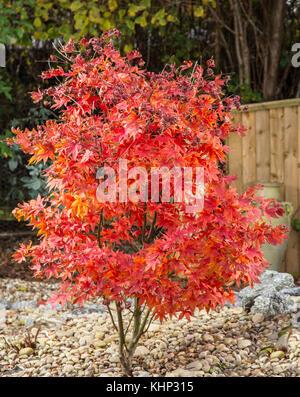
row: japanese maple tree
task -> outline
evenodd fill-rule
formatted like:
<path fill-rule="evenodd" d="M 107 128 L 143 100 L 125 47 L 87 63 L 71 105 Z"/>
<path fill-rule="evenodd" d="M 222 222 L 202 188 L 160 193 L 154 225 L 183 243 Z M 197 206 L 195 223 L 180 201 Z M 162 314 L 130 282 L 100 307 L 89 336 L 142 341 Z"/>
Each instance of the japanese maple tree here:
<path fill-rule="evenodd" d="M 115 30 L 104 33 L 100 38 L 83 39 L 76 45 L 72 39 L 51 58 L 52 67 L 41 75 L 43 79 L 53 79 L 54 86 L 31 94 L 35 102 L 42 101 L 59 112 L 59 118 L 29 131 L 12 130 L 16 135 L 11 141 L 21 146 L 23 151 L 31 155 L 30 164 L 50 160 L 51 165 L 45 173 L 49 194 L 19 205 L 13 212 L 18 220 L 25 219 L 31 227 L 38 229 L 39 245 L 21 245 L 13 257 L 20 262 L 29 258 L 36 278 L 54 277 L 62 280 L 60 290 L 48 300 L 54 305 L 69 302 L 82 304 L 93 296 L 102 299 L 108 310 L 113 324 L 119 335 L 120 361 L 125 375 L 132 375 L 132 356 L 141 337 L 147 330 L 153 318 L 164 320 L 169 316 L 190 317 L 199 309 L 212 310 L 228 301 L 234 303 L 234 294 L 230 287 L 233 282 L 252 285 L 267 266 L 260 249 L 263 243 L 278 244 L 286 237 L 286 229 L 282 225 L 272 229 L 263 219 L 281 215 L 283 211 L 277 202 L 256 195 L 257 187 L 250 188 L 240 196 L 232 184 L 234 177 L 225 174 L 219 165 L 225 163 L 229 148 L 223 142 L 232 133 L 244 134 L 244 127 L 232 125 L 230 113 L 233 107 L 239 107 L 238 97 L 225 97 L 222 90 L 228 79 L 213 73 L 213 60 L 208 61 L 205 67 L 186 61 L 182 66 L 169 65 L 159 74 L 144 71 L 141 56 L 136 50 L 122 57 L 113 44 L 119 33 Z M 203 208 L 195 212 L 186 212 L 186 202 L 139 200 L 126 202 L 118 200 L 102 202 L 96 198 L 99 181 L 96 170 L 106 165 L 118 173 L 119 159 L 127 160 L 129 167 L 142 167 L 150 172 L 153 167 L 201 167 L 204 171 L 205 191 Z M 174 185 L 171 192 L 174 197 Z"/>

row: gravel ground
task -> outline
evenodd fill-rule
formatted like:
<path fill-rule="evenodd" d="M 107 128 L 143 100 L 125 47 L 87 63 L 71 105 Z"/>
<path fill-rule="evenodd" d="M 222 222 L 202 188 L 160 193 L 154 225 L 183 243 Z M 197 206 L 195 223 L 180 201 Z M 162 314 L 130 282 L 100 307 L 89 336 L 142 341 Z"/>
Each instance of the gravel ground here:
<path fill-rule="evenodd" d="M 161 325 L 155 321 L 141 340 L 140 345 L 137 349 L 133 364 L 135 371 L 133 376 L 161 376 L 226 377 L 235 376 L 272 377 L 276 376 L 291 377 L 300 376 L 300 328 L 291 328 L 291 315 L 279 316 L 267 321 L 260 315 L 247 313 L 241 308 L 230 309 L 226 307 L 216 312 L 200 312 L 190 321 L 173 319 Z M 114 332 L 108 316 L 101 305 L 90 302 L 83 311 L 77 308 L 53 310 L 49 307 L 37 307 L 37 301 L 45 299 L 57 289 L 55 284 L 17 279 L 0 279 L 0 377 L 62 377 L 66 376 L 87 377 L 91 376 L 102 377 L 112 376 L 117 377 L 122 376 L 117 353 L 117 336 Z M 23 342 L 28 326 L 33 326 L 31 333 L 35 333 L 38 326 L 41 328 L 35 349 L 26 348 L 17 351 L 7 346 L 5 340 L 12 345 Z"/>

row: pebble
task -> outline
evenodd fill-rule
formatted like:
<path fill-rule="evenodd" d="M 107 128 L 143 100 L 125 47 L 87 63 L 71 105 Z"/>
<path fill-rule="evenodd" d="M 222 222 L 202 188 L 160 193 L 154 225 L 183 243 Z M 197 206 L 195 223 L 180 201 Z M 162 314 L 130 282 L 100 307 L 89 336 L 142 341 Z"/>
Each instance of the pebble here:
<path fill-rule="evenodd" d="M 263 322 L 264 320 L 264 315 L 260 313 L 257 313 L 253 315 L 252 318 L 252 322 L 255 324 L 259 324 Z"/>
<path fill-rule="evenodd" d="M 279 358 L 278 359 L 285 357 L 285 353 L 282 351 L 275 351 L 271 353 L 270 358 L 271 359 Z"/>
<path fill-rule="evenodd" d="M 150 352 L 149 349 L 144 346 L 137 346 L 136 350 L 135 351 L 134 355 L 140 357 L 144 357 L 148 355 L 149 355 Z"/>
<path fill-rule="evenodd" d="M 190 370 L 200 371 L 202 369 L 203 365 L 201 361 L 194 361 L 190 363 L 189 363 L 186 368 Z"/>
<path fill-rule="evenodd" d="M 237 343 L 237 345 L 239 349 L 243 349 L 247 348 L 247 347 L 252 345 L 252 342 L 251 341 L 246 339 L 241 339 L 243 340 L 238 340 Z"/>
<path fill-rule="evenodd" d="M 29 356 L 33 354 L 34 352 L 34 350 L 32 348 L 28 347 L 26 348 L 24 348 L 19 351 L 19 356 L 23 356 L 25 355 Z"/>
<path fill-rule="evenodd" d="M 220 308 L 216 311 L 197 311 L 189 323 L 186 319 L 174 319 L 165 321 L 162 325 L 159 321 L 154 321 L 146 334 L 142 336 L 133 358 L 134 376 L 141 377 L 196 377 L 253 376 L 258 377 L 281 376 L 295 377 L 300 375 L 299 359 L 300 353 L 300 328 L 291 328 L 291 334 L 287 341 L 288 348 L 286 352 L 275 347 L 284 328 L 290 327 L 292 315 L 278 316 L 273 319 L 265 319 L 259 314 L 247 313 L 241 308 Z M 15 279 L 4 279 L 0 287 L 0 377 L 13 376 L 32 377 L 76 376 L 117 377 L 122 376 L 118 354 L 118 338 L 110 322 L 110 318 L 99 303 L 86 303 L 82 309 L 76 307 L 67 308 L 59 306 L 54 310 L 48 305 L 41 307 L 35 303 L 46 298 L 56 290 L 57 286 L 41 282 L 26 282 Z M 13 344 L 24 342 L 25 330 L 33 325 L 37 327 L 41 325 L 35 350 L 25 345 L 18 355 L 15 350 L 8 348 L 1 336 L 5 336 L 6 340 Z M 272 346 L 273 351 L 259 352 L 268 346 Z"/>
<path fill-rule="evenodd" d="M 204 342 L 209 343 L 213 343 L 214 341 L 214 340 L 213 336 L 207 333 L 205 333 L 202 338 Z"/>

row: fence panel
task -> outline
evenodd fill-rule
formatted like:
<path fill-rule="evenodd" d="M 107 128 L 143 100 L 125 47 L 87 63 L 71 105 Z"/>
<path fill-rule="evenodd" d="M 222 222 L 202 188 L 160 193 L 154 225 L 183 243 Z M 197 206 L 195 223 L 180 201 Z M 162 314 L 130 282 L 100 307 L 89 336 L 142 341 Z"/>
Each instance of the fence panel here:
<path fill-rule="evenodd" d="M 241 137 L 236 134 L 230 137 L 228 141 L 230 148 L 228 169 L 230 173 L 237 176 L 235 185 L 240 194 L 249 186 L 266 182 L 282 182 L 282 200 L 291 201 L 296 212 L 295 216 L 300 217 L 300 174 L 299 170 L 300 166 L 300 99 L 287 100 L 270 102 L 249 105 L 248 111 L 244 112 L 234 113 L 234 123 L 240 123 L 247 128 L 246 137 Z M 300 233 L 292 230 L 290 235 L 286 257 L 281 270 L 289 272 L 296 275 L 300 275 Z"/>

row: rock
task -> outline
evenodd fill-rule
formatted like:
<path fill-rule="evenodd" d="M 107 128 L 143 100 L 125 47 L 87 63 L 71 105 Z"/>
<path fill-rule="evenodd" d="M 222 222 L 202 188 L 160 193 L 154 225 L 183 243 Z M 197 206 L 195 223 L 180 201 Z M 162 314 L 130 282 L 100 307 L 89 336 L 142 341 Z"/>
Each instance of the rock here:
<path fill-rule="evenodd" d="M 240 355 L 240 354 L 235 353 L 235 363 L 237 366 L 241 365 L 242 361 L 242 359 Z"/>
<path fill-rule="evenodd" d="M 285 289 L 295 288 L 294 280 L 292 275 L 287 273 L 280 273 L 275 271 L 267 270 L 259 277 L 260 283 L 254 283 L 254 287 L 252 288 L 249 286 L 246 287 L 239 292 L 239 296 L 241 297 L 243 308 L 246 310 L 250 310 L 250 309 L 254 303 L 254 300 L 259 296 L 263 294 L 264 295 L 269 292 L 277 292 Z"/>
<path fill-rule="evenodd" d="M 278 365 L 279 366 L 275 366 L 273 369 L 273 371 L 275 374 L 279 374 L 283 372 L 284 372 L 284 368 L 282 366 Z"/>
<path fill-rule="evenodd" d="M 215 346 L 212 344 L 208 343 L 204 345 L 204 349 L 211 352 L 215 350 Z"/>
<path fill-rule="evenodd" d="M 246 368 L 243 372 L 243 374 L 242 372 L 243 376 L 248 377 L 250 376 L 251 370 L 250 368 Z"/>
<path fill-rule="evenodd" d="M 270 358 L 270 359 L 274 359 L 278 358 L 279 359 L 285 357 L 285 353 L 282 351 L 275 351 L 271 353 Z"/>
<path fill-rule="evenodd" d="M 159 331 L 161 329 L 160 325 L 156 324 L 150 324 L 150 326 L 148 330 L 150 332 L 154 332 L 154 333 Z"/>
<path fill-rule="evenodd" d="M 27 316 L 29 317 L 26 317 L 24 325 L 26 326 L 24 327 L 30 327 L 34 324 L 35 320 L 33 317 Z"/>
<path fill-rule="evenodd" d="M 118 355 L 114 355 L 110 357 L 109 356 L 109 361 L 112 363 L 119 363 L 120 360 Z"/>
<path fill-rule="evenodd" d="M 195 377 L 196 375 L 194 371 L 184 370 L 186 369 L 177 368 L 179 369 L 173 370 L 175 371 L 167 372 L 165 376 L 166 377 Z"/>
<path fill-rule="evenodd" d="M 95 343 L 94 341 L 94 346 L 97 348 L 103 348 L 107 346 L 107 344 L 103 341 L 96 341 Z"/>
<path fill-rule="evenodd" d="M 67 364 L 63 367 L 63 371 L 67 373 L 71 372 L 75 369 L 74 368 L 72 365 L 68 364 Z"/>
<path fill-rule="evenodd" d="M 189 370 L 199 371 L 202 370 L 202 362 L 200 361 L 194 361 L 192 362 L 188 364 L 187 364 L 186 368 Z"/>
<path fill-rule="evenodd" d="M 264 320 L 264 315 L 260 313 L 257 313 L 253 315 L 252 318 L 252 322 L 255 324 L 259 324 L 263 322 Z"/>
<path fill-rule="evenodd" d="M 113 344 L 111 345 L 106 349 L 104 353 L 107 354 L 116 354 L 118 350 L 118 349 L 117 345 Z"/>
<path fill-rule="evenodd" d="M 217 344 L 216 350 L 220 352 L 224 352 L 229 350 L 226 346 L 225 344 L 219 344 L 218 346 Z"/>
<path fill-rule="evenodd" d="M 34 352 L 34 350 L 32 348 L 28 347 L 26 348 L 24 348 L 19 351 L 19 355 L 21 356 L 26 355 L 28 356 L 33 354 Z"/>
<path fill-rule="evenodd" d="M 205 333 L 202 338 L 203 341 L 207 343 L 213 343 L 214 341 L 214 339 L 212 335 L 207 333 Z"/>
<path fill-rule="evenodd" d="M 225 322 L 225 319 L 223 318 L 219 318 L 217 319 L 210 324 L 211 328 L 222 328 Z"/>
<path fill-rule="evenodd" d="M 299 307 L 300 301 L 300 296 L 294 296 L 290 295 L 290 296 L 292 300 L 296 305 L 297 306 Z"/>
<path fill-rule="evenodd" d="M 37 306 L 37 301 L 35 300 L 31 300 L 33 301 L 25 301 L 13 302 L 11 305 L 11 310 L 31 309 L 38 307 Z"/>
<path fill-rule="evenodd" d="M 150 376 L 149 372 L 145 371 L 141 372 L 140 372 L 137 377 L 149 377 Z"/>
<path fill-rule="evenodd" d="M 115 341 L 116 340 L 115 336 L 110 336 L 106 338 L 105 338 L 103 342 L 106 344 L 109 344 Z"/>
<path fill-rule="evenodd" d="M 103 340 L 105 335 L 105 333 L 103 332 L 96 332 L 95 334 L 95 338 L 99 340 Z"/>
<path fill-rule="evenodd" d="M 291 330 L 289 330 L 282 335 L 281 335 L 275 345 L 276 350 L 279 351 L 287 352 L 288 350 L 288 343 L 289 337 L 291 333 Z"/>
<path fill-rule="evenodd" d="M 207 373 L 207 371 L 208 373 L 210 369 L 210 365 L 207 360 L 202 360 L 201 362 L 202 366 L 202 370 Z"/>
<path fill-rule="evenodd" d="M 5 325 L 6 319 L 7 310 L 5 309 L 0 309 L 0 325 Z"/>
<path fill-rule="evenodd" d="M 237 342 L 237 346 L 239 349 L 243 349 L 252 345 L 252 342 L 251 341 L 246 339 L 241 339 L 243 340 L 238 340 Z"/>
<path fill-rule="evenodd" d="M 0 300 L 0 310 L 3 309 L 10 309 L 11 307 L 11 303 L 9 301 L 5 300 Z"/>
<path fill-rule="evenodd" d="M 134 356 L 141 357 L 143 357 L 149 355 L 150 353 L 149 349 L 144 346 L 137 346 L 136 350 L 135 351 Z"/>
<path fill-rule="evenodd" d="M 292 313 L 294 310 L 294 304 L 290 297 L 281 293 L 277 292 L 273 290 L 269 289 L 255 299 L 254 303 L 251 308 L 251 313 L 259 313 L 263 314 L 266 319 L 268 319 L 276 315 L 283 315 Z"/>
<path fill-rule="evenodd" d="M 300 310 L 293 316 L 292 321 L 292 325 L 295 329 L 296 328 L 300 327 Z"/>
<path fill-rule="evenodd" d="M 280 291 L 281 293 L 293 296 L 300 296 L 300 287 L 295 287 L 293 288 L 285 288 Z"/>

